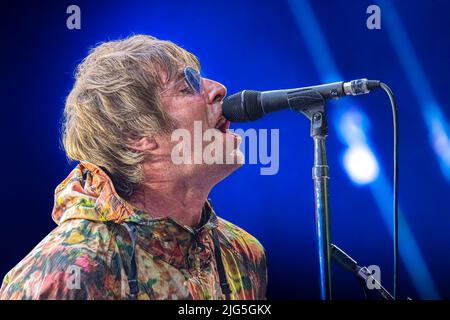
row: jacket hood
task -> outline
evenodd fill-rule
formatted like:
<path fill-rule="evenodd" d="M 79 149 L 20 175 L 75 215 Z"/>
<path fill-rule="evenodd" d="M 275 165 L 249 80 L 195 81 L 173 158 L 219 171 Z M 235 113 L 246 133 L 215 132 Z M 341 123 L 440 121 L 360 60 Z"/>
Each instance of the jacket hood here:
<path fill-rule="evenodd" d="M 249 234 L 231 223 L 217 217 L 208 200 L 203 208 L 200 224 L 194 228 L 180 225 L 170 217 L 158 218 L 133 206 L 118 195 L 108 175 L 98 166 L 82 161 L 55 190 L 55 201 L 52 217 L 58 225 L 43 241 L 6 276 L 0 291 L 0 299 L 151 299 L 220 299 L 224 298 L 243 299 L 264 298 L 267 276 L 264 250 L 259 242 Z M 66 271 L 75 266 L 79 268 L 82 283 L 81 290 L 74 290 L 67 285 L 74 282 L 73 274 Z"/>
<path fill-rule="evenodd" d="M 111 180 L 103 170 L 94 164 L 83 161 L 79 163 L 67 177 L 57 186 L 55 191 L 54 206 L 52 214 L 52 218 L 58 225 L 70 219 L 85 219 L 93 221 L 112 221 L 119 223 L 131 216 L 136 209 L 118 195 Z"/>

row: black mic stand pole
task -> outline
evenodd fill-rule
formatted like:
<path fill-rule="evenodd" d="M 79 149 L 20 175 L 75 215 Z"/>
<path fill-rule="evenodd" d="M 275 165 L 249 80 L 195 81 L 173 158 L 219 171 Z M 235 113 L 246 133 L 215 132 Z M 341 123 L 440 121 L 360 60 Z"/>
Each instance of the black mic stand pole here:
<path fill-rule="evenodd" d="M 333 300 L 333 287 L 331 269 L 331 238 L 330 227 L 329 204 L 328 182 L 329 176 L 329 169 L 326 156 L 325 139 L 328 133 L 324 102 L 320 95 L 311 94 L 311 97 L 316 103 L 314 107 L 309 107 L 305 109 L 298 108 L 297 110 L 306 116 L 311 122 L 311 136 L 314 142 L 314 166 L 312 170 L 312 177 L 314 181 L 316 227 L 320 273 L 320 291 L 322 300 Z"/>
<path fill-rule="evenodd" d="M 381 284 L 372 274 L 366 267 L 359 266 L 357 262 L 350 256 L 345 252 L 338 247 L 332 243 L 331 248 L 332 258 L 346 270 L 351 272 L 356 276 L 365 292 L 367 292 L 368 288 L 367 283 L 372 283 L 373 287 L 380 297 L 386 300 L 394 300 L 394 298 Z"/>

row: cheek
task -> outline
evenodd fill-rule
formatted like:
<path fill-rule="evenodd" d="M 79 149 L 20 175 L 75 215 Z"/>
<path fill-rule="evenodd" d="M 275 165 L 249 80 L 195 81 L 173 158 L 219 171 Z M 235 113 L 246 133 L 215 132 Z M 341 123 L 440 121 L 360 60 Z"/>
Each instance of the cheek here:
<path fill-rule="evenodd" d="M 198 131 L 199 130 L 203 132 L 204 130 L 208 128 L 208 126 L 205 122 L 205 115 L 204 111 L 200 111 L 194 109 L 189 112 L 186 112 L 178 115 L 177 122 L 179 126 L 179 128 L 183 128 L 188 130 L 189 131 L 193 133 L 194 129 Z"/>
<path fill-rule="evenodd" d="M 207 109 L 209 115 L 213 116 L 214 124 L 215 126 L 216 120 L 222 113 L 222 104 L 220 103 L 214 103 L 209 106 L 208 107 L 208 111 Z"/>
<path fill-rule="evenodd" d="M 175 120 L 179 128 L 183 128 L 190 129 L 194 127 L 194 121 L 203 121 L 208 118 L 206 111 L 206 106 L 203 99 L 192 99 L 184 98 L 183 101 L 172 101 L 172 103 L 166 105 L 166 109 L 168 114 Z"/>

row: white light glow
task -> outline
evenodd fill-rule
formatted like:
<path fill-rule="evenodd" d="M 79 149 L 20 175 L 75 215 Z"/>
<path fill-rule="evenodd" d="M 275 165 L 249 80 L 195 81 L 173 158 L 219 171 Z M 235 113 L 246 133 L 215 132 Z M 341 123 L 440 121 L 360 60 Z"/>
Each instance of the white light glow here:
<path fill-rule="evenodd" d="M 375 157 L 369 148 L 365 145 L 352 145 L 345 153 L 343 159 L 344 166 L 350 178 L 354 183 L 362 185 L 370 183 L 374 181 L 378 177 L 379 171 L 379 167 L 377 161 Z"/>

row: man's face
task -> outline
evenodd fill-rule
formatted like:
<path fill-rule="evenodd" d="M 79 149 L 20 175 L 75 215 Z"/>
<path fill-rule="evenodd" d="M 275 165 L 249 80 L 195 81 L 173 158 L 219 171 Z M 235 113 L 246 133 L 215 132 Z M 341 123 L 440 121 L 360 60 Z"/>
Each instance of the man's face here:
<path fill-rule="evenodd" d="M 173 81 L 168 84 L 161 95 L 161 101 L 166 111 L 175 121 L 178 129 L 181 129 L 190 134 L 191 163 L 195 165 L 197 170 L 200 167 L 203 172 L 220 175 L 229 172 L 225 176 L 243 164 L 243 156 L 239 149 L 239 145 L 241 141 L 241 137 L 228 131 L 229 123 L 222 115 L 222 102 L 226 94 L 226 88 L 221 84 L 215 81 L 201 77 L 201 92 L 197 92 L 191 88 L 188 81 L 181 75 L 181 78 Z M 180 147 L 179 140 L 171 142 L 171 148 Z M 208 162 L 207 156 L 216 160 L 214 162 Z M 198 164 L 201 159 L 201 165 Z M 190 169 L 194 169 L 191 165 Z"/>

